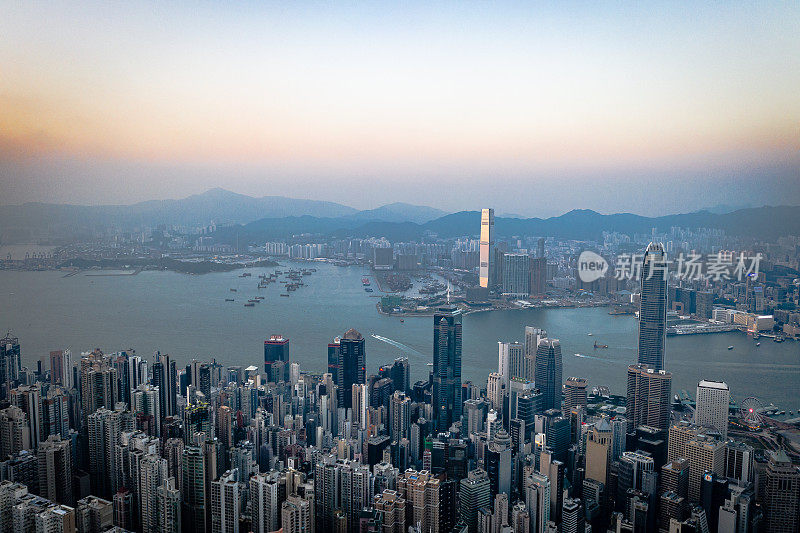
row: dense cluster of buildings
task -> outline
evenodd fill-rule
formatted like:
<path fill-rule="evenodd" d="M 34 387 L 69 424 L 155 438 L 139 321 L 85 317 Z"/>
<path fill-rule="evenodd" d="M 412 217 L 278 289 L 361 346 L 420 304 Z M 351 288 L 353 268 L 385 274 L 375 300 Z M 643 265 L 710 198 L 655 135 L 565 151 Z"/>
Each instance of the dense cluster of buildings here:
<path fill-rule="evenodd" d="M 783 451 L 757 454 L 753 447 L 728 437 L 730 391 L 724 383 L 704 379 L 698 384 L 695 412 L 690 421 L 671 413 L 671 376 L 665 354 L 667 280 L 643 277 L 641 284 L 638 360 L 628 367 L 625 416 L 589 415 L 585 377 L 563 377 L 560 342 L 538 327 L 526 327 L 523 342 L 499 342 L 497 371 L 489 374 L 485 385 L 461 381 L 462 315 L 457 308 L 439 308 L 432 320 L 432 366 L 427 380 L 411 383 L 409 361 L 401 357 L 369 374 L 365 338 L 353 328 L 328 343 L 326 373 L 305 372 L 291 357 L 289 339 L 275 334 L 264 342 L 264 364 L 245 368 L 195 360 L 182 368 L 167 354 L 156 353 L 149 361 L 130 350 L 106 355 L 97 349 L 74 358 L 68 349 L 50 353 L 50 369 L 22 367 L 20 342 L 9 335 L 0 341 L 0 532 L 198 531 L 223 532 L 537 533 L 634 532 L 797 532 L 800 521 L 800 472 Z M 666 261 L 663 245 L 651 243 L 643 256 L 644 273 Z"/>

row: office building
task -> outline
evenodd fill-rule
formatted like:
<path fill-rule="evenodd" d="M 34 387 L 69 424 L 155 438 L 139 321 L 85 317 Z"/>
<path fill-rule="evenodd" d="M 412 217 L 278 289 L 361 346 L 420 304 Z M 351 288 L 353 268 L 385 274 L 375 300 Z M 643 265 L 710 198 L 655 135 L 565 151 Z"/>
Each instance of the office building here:
<path fill-rule="evenodd" d="M 494 282 L 494 215 L 494 209 L 483 209 L 481 213 L 481 221 L 479 259 L 479 281 L 480 287 L 489 289 Z"/>
<path fill-rule="evenodd" d="M 725 443 L 725 477 L 729 479 L 744 483 L 753 481 L 754 475 L 754 451 L 753 447 L 744 442 L 730 440 Z"/>
<path fill-rule="evenodd" d="M 524 354 L 526 374 L 524 377 L 529 380 L 533 381 L 535 377 L 535 362 L 539 339 L 547 338 L 547 334 L 545 330 L 531 326 L 526 326 L 525 329 Z"/>
<path fill-rule="evenodd" d="M 491 491 L 489 478 L 486 471 L 479 469 L 468 472 L 468 476 L 460 481 L 459 502 L 459 511 L 460 519 L 467 527 L 468 533 L 478 533 L 478 510 L 491 505 Z"/>
<path fill-rule="evenodd" d="M 352 401 L 352 390 L 354 384 L 364 384 L 366 380 L 366 364 L 365 339 L 359 332 L 351 328 L 341 337 L 338 352 L 338 379 L 336 383 L 338 388 L 338 407 L 348 409 L 353 408 Z"/>
<path fill-rule="evenodd" d="M 331 374 L 333 383 L 338 383 L 339 354 L 340 342 L 340 337 L 335 337 L 332 342 L 328 343 L 327 352 L 327 358 L 328 366 L 327 364 L 328 373 Z"/>
<path fill-rule="evenodd" d="M 587 391 L 586 393 L 587 381 L 585 378 L 575 377 L 568 377 L 565 384 L 564 391 L 564 411 L 568 412 L 577 407 L 582 407 L 585 409 L 587 406 Z"/>
<path fill-rule="evenodd" d="M 699 435 L 686 442 L 686 457 L 689 461 L 689 502 L 699 502 L 701 495 L 701 485 L 703 476 L 707 473 L 713 473 L 720 476 L 724 474 L 725 443 L 705 435 Z"/>
<path fill-rule="evenodd" d="M 504 385 L 508 387 L 509 380 L 513 378 L 525 378 L 525 366 L 523 345 L 516 342 L 506 342 L 498 341 L 498 372 L 502 377 Z"/>
<path fill-rule="evenodd" d="M 544 298 L 546 294 L 547 266 L 546 258 L 543 257 L 529 258 L 530 267 L 529 288 L 530 296 L 534 298 Z"/>
<path fill-rule="evenodd" d="M 723 439 L 727 439 L 730 392 L 728 385 L 724 382 L 701 380 L 698 384 L 697 389 L 695 413 L 695 424 L 705 428 L 711 428 L 721 435 Z"/>
<path fill-rule="evenodd" d="M 264 363 L 268 382 L 289 381 L 289 339 L 285 338 L 281 335 L 271 335 L 270 338 L 264 341 Z M 277 365 L 274 363 L 281 363 Z"/>
<path fill-rule="evenodd" d="M 543 410 L 556 409 L 561 410 L 562 374 L 562 358 L 560 342 L 556 339 L 542 338 L 538 343 L 535 361 L 534 379 L 535 385 L 543 394 Z"/>
<path fill-rule="evenodd" d="M 177 414 L 177 375 L 176 362 L 167 354 L 162 354 L 156 352 L 157 361 L 153 365 L 153 385 L 158 387 L 160 420 L 164 420 L 167 416 L 173 416 Z"/>
<path fill-rule="evenodd" d="M 525 471 L 524 488 L 524 499 L 532 524 L 531 529 L 531 533 L 547 533 L 547 529 L 550 521 L 551 483 L 547 475 L 536 472 L 531 469 Z"/>
<path fill-rule="evenodd" d="M 394 390 L 403 392 L 407 395 L 411 393 L 410 380 L 410 365 L 407 357 L 397 357 L 393 363 L 389 371 Z"/>
<path fill-rule="evenodd" d="M 641 285 L 639 327 L 638 363 L 646 365 L 657 372 L 664 369 L 664 361 L 666 326 L 667 294 L 667 265 L 665 252 L 662 243 L 650 243 L 647 247 L 642 261 L 641 274 Z"/>
<path fill-rule="evenodd" d="M 503 255 L 503 269 L 502 294 L 506 296 L 524 298 L 528 298 L 530 291 L 530 257 L 526 254 L 507 253 Z"/>
<path fill-rule="evenodd" d="M 664 430 L 668 429 L 671 409 L 671 389 L 672 377 L 671 373 L 660 370 L 655 370 L 641 363 L 628 366 L 626 414 L 627 422 L 627 432 L 631 433 L 638 426 L 645 425 Z"/>
<path fill-rule="evenodd" d="M 800 523 L 800 470 L 794 465 L 783 450 L 776 452 L 767 452 L 768 461 L 764 473 L 764 489 L 763 502 L 765 517 L 764 531 L 771 533 L 795 533 Z"/>
<path fill-rule="evenodd" d="M 568 498 L 563 501 L 561 533 L 585 533 L 585 515 L 583 503 L 579 498 Z"/>
<path fill-rule="evenodd" d="M 181 487 L 183 524 L 187 531 L 206 532 L 206 466 L 203 451 L 199 446 L 186 446 L 183 451 L 182 462 L 182 480 Z"/>
<path fill-rule="evenodd" d="M 607 485 L 607 476 L 608 470 L 611 460 L 612 436 L 612 429 L 607 420 L 603 418 L 592 426 L 587 435 L 586 444 L 586 460 L 585 475 L 586 479 L 592 479 Z"/>
<path fill-rule="evenodd" d="M 461 312 L 455 308 L 441 308 L 434 314 L 433 349 L 433 388 L 432 392 L 433 416 L 435 428 L 439 431 L 447 431 L 453 423 L 461 418 L 462 408 L 461 389 L 462 317 Z"/>

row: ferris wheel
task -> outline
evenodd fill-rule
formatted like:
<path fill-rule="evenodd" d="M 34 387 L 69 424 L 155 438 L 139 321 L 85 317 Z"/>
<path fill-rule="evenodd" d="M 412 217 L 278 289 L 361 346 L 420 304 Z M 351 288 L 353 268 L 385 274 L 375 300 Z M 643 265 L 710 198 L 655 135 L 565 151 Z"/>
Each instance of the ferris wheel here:
<path fill-rule="evenodd" d="M 748 397 L 741 402 L 740 415 L 743 423 L 753 430 L 761 427 L 763 421 L 762 414 L 764 407 L 760 400 L 755 397 Z"/>

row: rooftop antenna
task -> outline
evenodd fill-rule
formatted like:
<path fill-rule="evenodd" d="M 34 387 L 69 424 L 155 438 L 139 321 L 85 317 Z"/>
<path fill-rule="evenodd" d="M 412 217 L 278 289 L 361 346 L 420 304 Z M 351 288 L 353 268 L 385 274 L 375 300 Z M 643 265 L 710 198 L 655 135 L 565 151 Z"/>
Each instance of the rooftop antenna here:
<path fill-rule="evenodd" d="M 447 292 L 447 301 L 448 307 L 450 304 L 450 282 L 448 279 Z"/>

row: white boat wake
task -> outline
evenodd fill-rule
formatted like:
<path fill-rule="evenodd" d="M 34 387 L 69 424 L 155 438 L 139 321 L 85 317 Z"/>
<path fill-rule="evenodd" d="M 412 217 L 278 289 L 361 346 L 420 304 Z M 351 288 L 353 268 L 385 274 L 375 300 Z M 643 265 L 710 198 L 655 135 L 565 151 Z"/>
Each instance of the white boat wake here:
<path fill-rule="evenodd" d="M 378 340 L 386 343 L 396 347 L 405 352 L 427 359 L 431 358 L 430 357 L 404 344 L 394 340 L 379 335 L 373 334 L 369 334 L 374 338 Z"/>
<path fill-rule="evenodd" d="M 580 358 L 586 358 L 600 361 L 604 362 L 608 362 L 608 360 L 594 356 L 577 353 L 573 355 Z"/>

